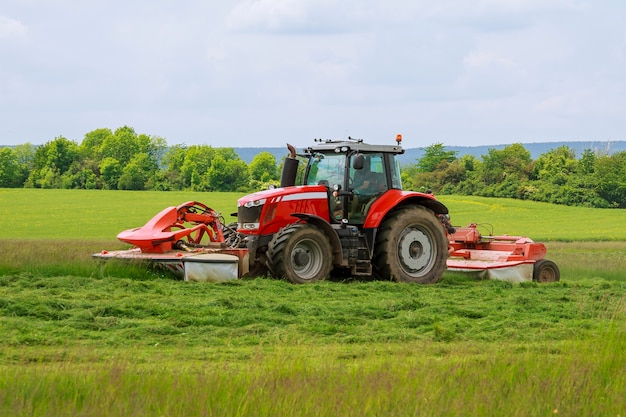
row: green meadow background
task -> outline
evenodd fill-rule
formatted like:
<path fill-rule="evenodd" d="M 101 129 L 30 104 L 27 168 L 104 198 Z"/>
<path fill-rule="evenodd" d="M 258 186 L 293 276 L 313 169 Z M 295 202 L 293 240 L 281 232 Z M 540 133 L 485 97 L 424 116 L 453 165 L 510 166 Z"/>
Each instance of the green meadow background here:
<path fill-rule="evenodd" d="M 164 207 L 194 200 L 206 203 L 232 222 L 239 194 L 19 189 L 0 189 L 0 402 L 0 415 L 23 416 L 524 416 L 554 415 L 626 416 L 626 210 L 587 209 L 513 200 L 443 195 L 454 224 L 480 223 L 482 231 L 525 236 L 547 243 L 549 257 L 561 268 L 561 282 L 545 284 L 485 281 L 447 272 L 437 285 L 423 286 L 377 281 L 332 281 L 300 286 L 267 277 L 223 284 L 187 283 L 138 265 L 94 262 L 91 253 L 124 247 L 114 236 L 121 230 L 142 225 Z"/>
<path fill-rule="evenodd" d="M 145 224 L 151 217 L 167 206 L 175 206 L 190 200 L 202 202 L 222 213 L 226 221 L 237 220 L 229 215 L 237 211 L 236 200 L 243 195 L 236 193 L 129 191 L 37 189 L 0 189 L 0 238 L 73 239 L 114 239 L 119 231 Z M 583 208 L 520 200 L 446 195 L 439 199 L 449 207 L 453 224 L 462 226 L 468 223 L 491 224 L 496 234 L 524 235 L 539 241 L 626 241 L 626 210 Z"/>

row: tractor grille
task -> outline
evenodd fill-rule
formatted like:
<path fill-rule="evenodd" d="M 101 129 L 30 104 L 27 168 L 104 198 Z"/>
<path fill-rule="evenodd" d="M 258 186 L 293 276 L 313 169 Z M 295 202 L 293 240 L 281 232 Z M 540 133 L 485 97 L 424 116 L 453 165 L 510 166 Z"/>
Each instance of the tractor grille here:
<path fill-rule="evenodd" d="M 240 206 L 238 209 L 238 221 L 240 224 L 247 223 L 259 223 L 260 219 L 261 212 L 264 205 L 260 205 L 258 206 L 250 207 Z"/>

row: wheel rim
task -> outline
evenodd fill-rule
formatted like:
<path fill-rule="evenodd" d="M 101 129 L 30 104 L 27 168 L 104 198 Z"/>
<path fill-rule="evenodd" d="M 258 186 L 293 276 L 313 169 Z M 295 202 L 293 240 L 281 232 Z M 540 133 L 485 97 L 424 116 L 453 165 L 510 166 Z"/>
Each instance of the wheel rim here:
<path fill-rule="evenodd" d="M 403 232 L 398 242 L 398 256 L 403 269 L 409 274 L 413 276 L 419 276 L 421 270 L 428 270 L 434 258 L 434 250 L 431 235 L 419 228 L 415 227 L 408 227 Z"/>
<path fill-rule="evenodd" d="M 553 268 L 549 267 L 545 267 L 540 270 L 538 281 L 541 282 L 552 282 L 556 281 L 556 272 Z"/>
<path fill-rule="evenodd" d="M 290 260 L 291 266 L 294 272 L 302 279 L 306 280 L 315 278 L 319 272 L 323 264 L 322 255 L 322 251 L 318 244 L 312 240 L 306 239 L 298 242 L 294 247 L 291 253 Z"/>

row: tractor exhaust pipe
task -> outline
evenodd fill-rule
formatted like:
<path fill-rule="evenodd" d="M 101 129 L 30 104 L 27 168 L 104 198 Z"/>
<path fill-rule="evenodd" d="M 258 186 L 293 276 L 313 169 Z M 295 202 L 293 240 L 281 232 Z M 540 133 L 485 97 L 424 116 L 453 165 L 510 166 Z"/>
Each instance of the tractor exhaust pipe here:
<path fill-rule="evenodd" d="M 287 144 L 287 147 L 290 153 L 290 155 L 285 159 L 282 173 L 280 187 L 294 186 L 295 184 L 299 162 L 296 158 L 296 151 L 293 145 Z"/>

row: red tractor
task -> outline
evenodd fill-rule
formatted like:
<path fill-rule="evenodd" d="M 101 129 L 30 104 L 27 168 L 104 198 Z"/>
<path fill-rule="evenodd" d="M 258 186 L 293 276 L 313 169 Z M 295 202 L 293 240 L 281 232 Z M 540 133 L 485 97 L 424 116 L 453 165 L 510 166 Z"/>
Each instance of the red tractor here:
<path fill-rule="evenodd" d="M 333 270 L 355 276 L 373 276 L 405 282 L 432 283 L 438 280 L 445 269 L 448 255 L 448 240 L 446 236 L 447 208 L 432 195 L 402 190 L 399 162 L 395 156 L 404 152 L 397 137 L 397 145 L 369 145 L 360 140 L 350 141 L 324 141 L 305 149 L 301 156 L 307 160 L 302 185 L 295 186 L 298 162 L 292 147 L 290 157 L 286 159 L 280 188 L 255 193 L 241 198 L 238 203 L 238 233 L 243 234 L 249 251 L 251 268 L 267 266 L 273 276 L 286 278 L 295 283 L 313 282 L 327 278 Z"/>
<path fill-rule="evenodd" d="M 424 284 L 434 283 L 442 277 L 450 253 L 460 252 L 466 263 L 470 260 L 477 240 L 451 244 L 456 231 L 449 223 L 448 208 L 431 194 L 402 190 L 400 166 L 397 156 L 404 152 L 399 134 L 394 145 L 372 145 L 351 138 L 347 141 L 318 140 L 299 155 L 289 144 L 290 155 L 285 161 L 280 187 L 254 193 L 238 199 L 237 224 L 226 225 L 214 211 L 201 203 L 190 202 L 163 210 L 143 227 L 122 232 L 118 238 L 137 247 L 126 251 L 104 252 L 94 255 L 99 258 L 141 258 L 162 264 L 192 280 L 219 280 L 269 274 L 297 283 L 308 283 L 326 279 L 332 274 L 369 277 Z M 302 173 L 297 156 L 307 161 Z M 294 185 L 299 174 L 303 177 L 301 185 Z M 527 259 L 528 263 L 535 263 L 537 259 Z"/>

